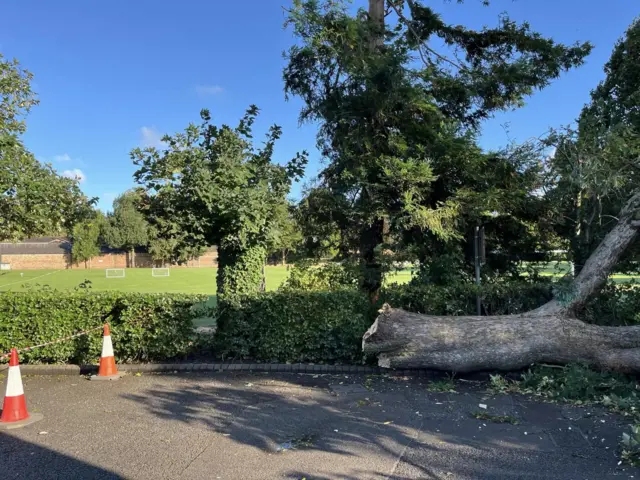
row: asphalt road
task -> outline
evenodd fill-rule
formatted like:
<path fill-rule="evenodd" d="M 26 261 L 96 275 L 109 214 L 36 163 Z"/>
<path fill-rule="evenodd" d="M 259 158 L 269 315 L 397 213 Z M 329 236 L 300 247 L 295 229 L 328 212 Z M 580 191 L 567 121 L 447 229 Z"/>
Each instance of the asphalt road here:
<path fill-rule="evenodd" d="M 427 380 L 349 375 L 245 374 L 130 375 L 117 382 L 90 382 L 82 377 L 25 377 L 25 390 L 30 411 L 44 413 L 45 419 L 23 429 L 0 432 L 0 470 L 3 478 L 50 479 L 206 479 L 245 480 L 292 479 L 296 480 L 535 479 L 579 479 L 640 478 L 640 470 L 618 465 L 617 444 L 626 421 L 603 410 L 537 403 L 517 396 L 488 396 L 481 385 L 460 382 L 456 393 L 431 393 Z M 475 419 L 473 413 L 506 416 L 514 424 Z"/>

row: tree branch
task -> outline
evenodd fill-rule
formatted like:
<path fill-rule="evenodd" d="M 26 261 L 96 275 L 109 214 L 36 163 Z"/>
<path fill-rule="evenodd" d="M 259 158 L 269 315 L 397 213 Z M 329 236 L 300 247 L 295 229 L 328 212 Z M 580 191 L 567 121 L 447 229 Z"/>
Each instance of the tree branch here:
<path fill-rule="evenodd" d="M 420 38 L 420 37 L 409 21 L 398 7 L 393 3 L 390 4 L 400 19 L 415 37 L 418 42 L 418 51 L 424 64 L 428 66 L 433 66 L 434 64 L 432 60 L 424 55 L 422 48 L 423 47 L 430 53 L 443 61 L 444 61 L 461 70 L 465 70 L 464 66 L 460 65 L 446 57 L 440 54 L 426 45 Z M 407 0 L 411 10 L 413 11 L 415 4 L 414 6 L 413 0 Z"/>

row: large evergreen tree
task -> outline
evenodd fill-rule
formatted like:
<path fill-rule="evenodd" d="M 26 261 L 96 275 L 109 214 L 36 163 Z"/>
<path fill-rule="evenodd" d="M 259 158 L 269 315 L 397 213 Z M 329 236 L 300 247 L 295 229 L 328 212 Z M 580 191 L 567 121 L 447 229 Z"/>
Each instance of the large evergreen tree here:
<path fill-rule="evenodd" d="M 542 37 L 525 24 L 519 25 L 503 15 L 497 27 L 477 31 L 457 25 L 449 25 L 432 9 L 414 0 L 370 0 L 368 12 L 362 9 L 352 16 L 343 1 L 295 0 L 287 18 L 299 42 L 290 49 L 284 74 L 286 94 L 299 96 L 305 101 L 300 120 L 319 122 L 318 146 L 329 163 L 320 175 L 321 187 L 329 192 L 322 197 L 336 200 L 336 205 L 347 205 L 349 210 L 344 216 L 359 238 L 357 248 L 362 259 L 363 287 L 374 296 L 381 285 L 382 264 L 380 254 L 387 239 L 394 229 L 404 230 L 415 227 L 446 240 L 460 235 L 454 225 L 460 211 L 462 189 L 440 197 L 433 187 L 439 165 L 452 159 L 452 152 L 475 148 L 472 133 L 495 111 L 520 106 L 527 95 L 545 86 L 563 71 L 581 64 L 591 48 L 589 43 L 568 47 Z M 442 39 L 448 47 L 442 52 L 434 50 L 428 42 L 434 38 Z"/>

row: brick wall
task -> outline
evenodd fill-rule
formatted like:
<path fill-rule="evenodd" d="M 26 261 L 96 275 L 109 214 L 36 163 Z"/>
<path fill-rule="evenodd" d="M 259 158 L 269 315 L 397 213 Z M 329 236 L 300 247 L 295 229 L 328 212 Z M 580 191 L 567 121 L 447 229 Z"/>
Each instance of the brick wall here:
<path fill-rule="evenodd" d="M 88 263 L 72 264 L 70 254 L 2 254 L 2 262 L 10 264 L 12 270 L 55 269 L 53 270 L 68 269 L 85 269 L 128 268 L 127 253 L 110 253 L 101 255 L 92 259 Z M 200 258 L 192 260 L 184 265 L 172 265 L 171 268 L 194 268 L 217 267 L 217 251 L 210 251 L 204 253 Z M 149 268 L 156 266 L 148 253 L 138 253 L 135 257 L 136 267 L 141 268 Z"/>

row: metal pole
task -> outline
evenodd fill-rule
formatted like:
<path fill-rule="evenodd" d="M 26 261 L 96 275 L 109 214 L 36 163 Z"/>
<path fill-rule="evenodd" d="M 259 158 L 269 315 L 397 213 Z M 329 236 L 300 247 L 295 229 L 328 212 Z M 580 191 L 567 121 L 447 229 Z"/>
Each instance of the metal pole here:
<path fill-rule="evenodd" d="M 479 227 L 476 225 L 474 233 L 474 250 L 475 272 L 475 282 L 478 287 L 480 286 L 480 269 L 479 246 Z M 482 315 L 481 314 L 481 299 L 479 291 L 476 296 L 476 311 L 478 316 Z"/>

